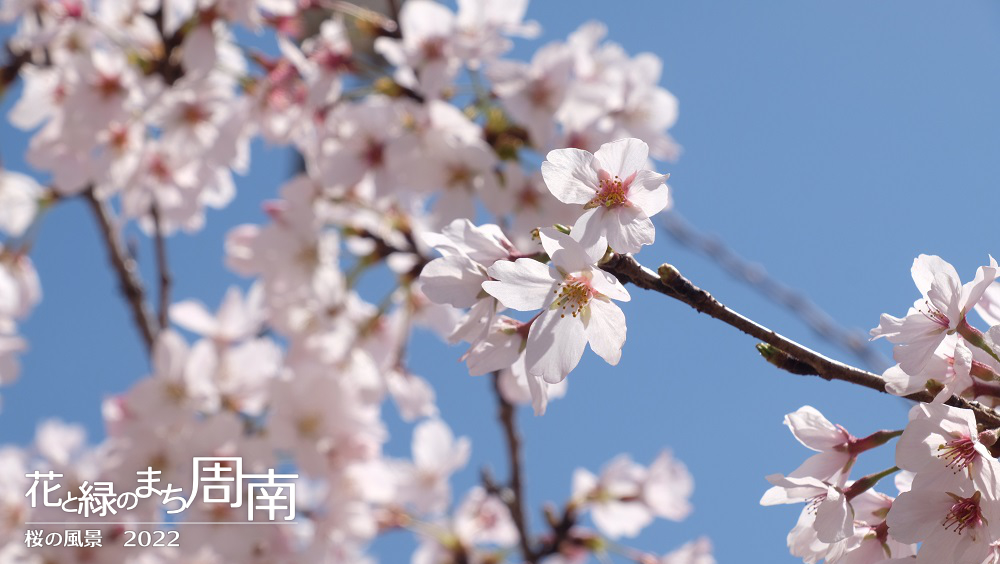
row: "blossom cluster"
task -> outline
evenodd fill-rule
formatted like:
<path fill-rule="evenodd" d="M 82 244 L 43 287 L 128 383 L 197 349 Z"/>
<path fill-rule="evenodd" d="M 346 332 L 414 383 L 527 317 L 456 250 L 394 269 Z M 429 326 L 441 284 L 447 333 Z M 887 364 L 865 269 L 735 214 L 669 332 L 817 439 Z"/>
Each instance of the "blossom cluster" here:
<path fill-rule="evenodd" d="M 302 167 L 264 207 L 266 222 L 234 226 L 225 238 L 225 265 L 248 283 L 228 289 L 216 310 L 190 298 L 163 305 L 164 324 L 153 331 L 150 373 L 102 405 L 106 438 L 89 446 L 80 428 L 49 420 L 39 428 L 34 445 L 0 449 L 0 562 L 72 563 L 94 557 L 65 547 L 28 548 L 24 542 L 25 522 L 58 521 L 51 508 L 27 506 L 22 477 L 37 467 L 62 473 L 67 483 L 134 483 L 137 470 L 156 469 L 164 483 L 184 484 L 194 457 L 240 455 L 248 471 L 287 465 L 296 468 L 299 516 L 294 526 L 262 525 L 252 538 L 226 522 L 241 520 L 233 508 L 194 502 L 180 519 L 219 525 L 188 527 L 180 550 L 123 549 L 114 541 L 139 523 L 163 520 L 162 507 L 145 503 L 113 522 L 94 521 L 106 541 L 99 559 L 111 562 L 370 562 L 369 547 L 381 534 L 405 528 L 417 534 L 413 563 L 522 561 L 518 545 L 528 546 L 535 561 L 578 562 L 607 549 L 604 539 L 635 536 L 656 517 L 679 521 L 689 513 L 692 479 L 683 465 L 665 452 L 647 468 L 620 457 L 597 479 L 582 470 L 574 479 L 568 514 L 592 514 L 593 529 L 577 521 L 557 539 L 523 530 L 505 492 L 489 482 L 453 496 L 451 477 L 467 465 L 472 445 L 440 417 L 431 382 L 407 368 L 408 343 L 415 327 L 427 328 L 451 342 L 466 341 L 470 374 L 495 374 L 501 402 L 533 405 L 537 413 L 566 391 L 565 377 L 579 361 L 586 345 L 614 365 L 625 341 L 625 317 L 615 302 L 630 299 L 622 284 L 599 267 L 608 251 L 635 252 L 654 241 L 652 217 L 670 204 L 666 176 L 652 172 L 648 157 L 673 158 L 679 150 L 667 131 L 676 118 L 677 100 L 659 84 L 661 62 L 651 54 L 632 56 L 605 38 L 605 26 L 588 22 L 565 40 L 544 45 L 528 63 L 505 59 L 513 37 L 534 37 L 540 26 L 523 20 L 527 3 L 460 0 L 457 12 L 430 0 L 407 0 L 397 15 L 327 0 L 45 0 L 2 2 L 0 20 L 18 25 L 9 43 L 22 89 L 8 119 L 32 135 L 25 157 L 44 182 L 13 172 L 0 172 L 0 228 L 13 246 L 0 252 L 0 383 L 17 375 L 17 355 L 26 347 L 15 326 L 39 299 L 39 285 L 27 254 L 48 208 L 70 199 L 87 199 L 115 236 L 133 224 L 157 240 L 202 230 L 213 209 L 226 207 L 237 195 L 237 175 L 248 174 L 253 140 L 290 148 L 301 156 Z M 712 564 L 710 542 L 702 538 L 662 557 L 636 550 L 629 558 L 644 562 Z M 387 456 L 386 404 L 414 428 L 410 458 Z M 373 296 L 366 284 L 375 271 L 395 281 L 386 296 Z M 505 316 L 505 309 L 540 312 L 528 321 Z"/>
<path fill-rule="evenodd" d="M 998 309 L 1001 298 L 997 280 L 999 269 L 993 258 L 964 285 L 953 267 L 938 256 L 920 255 L 914 262 L 911 273 L 922 295 L 903 319 L 884 314 L 871 333 L 874 339 L 884 337 L 894 343 L 894 357 L 898 364 L 885 371 L 886 391 L 899 395 L 928 393 L 928 400 L 911 408 L 905 428 L 898 431 L 879 431 L 859 439 L 808 405 L 786 416 L 785 422 L 799 442 L 817 452 L 792 473 L 767 476 L 772 486 L 760 500 L 763 505 L 806 502 L 799 520 L 787 538 L 790 552 L 810 563 L 848 564 L 907 563 L 995 564 L 1000 561 L 1001 471 L 997 454 L 998 430 L 978 425 L 974 411 L 945 404 L 956 396 L 996 408 L 998 404 Z M 894 467 L 851 480 L 851 471 L 859 455 L 898 437 L 894 457 Z M 896 473 L 894 496 L 872 488 L 883 478 Z M 971 324 L 968 315 L 975 310 L 991 328 L 984 333 Z"/>

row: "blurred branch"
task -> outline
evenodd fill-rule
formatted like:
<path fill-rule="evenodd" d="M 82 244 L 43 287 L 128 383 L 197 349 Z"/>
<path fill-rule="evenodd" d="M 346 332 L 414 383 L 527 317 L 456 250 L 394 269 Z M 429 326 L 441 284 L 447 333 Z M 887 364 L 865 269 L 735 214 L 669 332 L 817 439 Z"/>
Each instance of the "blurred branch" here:
<path fill-rule="evenodd" d="M 569 502 L 565 507 L 561 516 L 557 515 L 553 506 L 547 506 L 544 511 L 546 518 L 552 530 L 552 535 L 543 545 L 537 555 L 540 560 L 546 557 L 560 552 L 564 543 L 576 541 L 572 534 L 577 520 L 577 513 L 575 504 Z"/>
<path fill-rule="evenodd" d="M 614 254 L 602 267 L 623 282 L 629 282 L 641 288 L 656 291 L 685 303 L 700 313 L 704 313 L 764 342 L 788 357 L 772 363 L 794 374 L 818 376 L 827 380 L 840 380 L 886 393 L 884 380 L 877 374 L 836 361 L 793 341 L 723 305 L 710 294 L 694 285 L 673 266 L 667 264 L 661 265 L 658 274 L 644 267 L 627 255 Z M 978 422 L 992 429 L 999 428 L 999 417 L 997 413 L 977 403 L 953 395 L 946 403 L 953 406 L 972 410 Z M 928 391 L 904 396 L 914 401 L 929 402 L 934 398 Z"/>
<path fill-rule="evenodd" d="M 516 426 L 514 406 L 505 398 L 500 387 L 500 377 L 499 372 L 493 372 L 492 377 L 494 391 L 498 404 L 498 418 L 501 423 L 504 433 L 508 452 L 509 474 L 507 488 L 498 488 L 487 471 L 483 473 L 483 480 L 488 491 L 498 496 L 507 506 L 518 531 L 520 547 L 525 562 L 534 563 L 538 560 L 531 548 L 526 515 L 524 509 L 524 496 L 522 480 L 522 456 L 521 441 Z"/>
<path fill-rule="evenodd" d="M 154 230 L 154 239 L 157 268 L 159 276 L 159 303 L 158 320 L 160 329 L 166 329 L 168 325 L 168 311 L 170 303 L 170 296 L 172 285 L 172 277 L 167 256 L 166 243 L 162 232 L 159 208 L 155 201 L 151 207 Z"/>
<path fill-rule="evenodd" d="M 112 212 L 109 206 L 95 196 L 92 189 L 88 189 L 83 195 L 90 207 L 97 221 L 98 227 L 109 256 L 110 261 L 118 278 L 120 289 L 133 314 L 133 318 L 148 353 L 151 353 L 157 331 L 153 315 L 146 303 L 144 286 L 135 260 L 127 251 L 112 221 Z"/>
<path fill-rule="evenodd" d="M 675 240 L 686 247 L 692 248 L 709 257 L 733 277 L 753 288 L 770 300 L 785 307 L 796 315 L 820 337 L 841 347 L 852 353 L 869 369 L 881 371 L 891 364 L 884 356 L 868 344 L 864 336 L 840 326 L 833 318 L 799 292 L 772 278 L 762 266 L 747 261 L 728 248 L 725 244 L 715 237 L 701 233 L 684 220 L 677 212 L 672 211 L 663 215 L 662 225 Z"/>

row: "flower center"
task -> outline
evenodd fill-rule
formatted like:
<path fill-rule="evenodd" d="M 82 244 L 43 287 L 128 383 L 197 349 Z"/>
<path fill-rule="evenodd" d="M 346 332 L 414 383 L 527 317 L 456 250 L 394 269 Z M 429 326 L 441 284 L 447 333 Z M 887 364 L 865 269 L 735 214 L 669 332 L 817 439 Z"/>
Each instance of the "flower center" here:
<path fill-rule="evenodd" d="M 810 498 L 806 500 L 806 509 L 809 514 L 815 515 L 821 503 L 826 500 L 827 496 L 826 491 Z"/>
<path fill-rule="evenodd" d="M 573 277 L 569 277 L 553 292 L 558 296 L 549 308 L 552 309 L 562 309 L 561 318 L 564 318 L 567 311 L 571 313 L 572 317 L 576 317 L 589 303 L 595 292 L 591 287 L 588 281 L 584 279 Z"/>
<path fill-rule="evenodd" d="M 977 459 L 979 455 L 975 448 L 975 442 L 968 436 L 962 436 L 938 446 L 938 457 L 946 461 L 948 467 L 953 469 L 954 473 L 964 470 Z"/>
<path fill-rule="evenodd" d="M 627 201 L 627 196 L 629 185 L 629 180 L 623 181 L 617 176 L 611 177 L 603 171 L 599 175 L 599 188 L 594 198 L 585 204 L 584 209 L 590 209 L 598 207 L 603 207 L 610 208 L 624 205 Z"/>
<path fill-rule="evenodd" d="M 942 312 L 928 301 L 925 301 L 926 308 L 925 310 L 921 310 L 921 312 L 925 317 L 946 329 L 950 328 L 950 322 L 949 317 Z"/>
<path fill-rule="evenodd" d="M 979 502 L 981 497 L 981 492 L 977 491 L 971 498 L 963 498 L 951 493 L 946 492 L 955 501 L 942 524 L 948 530 L 952 530 L 959 534 L 968 527 L 979 527 L 985 523 L 979 506 Z"/>

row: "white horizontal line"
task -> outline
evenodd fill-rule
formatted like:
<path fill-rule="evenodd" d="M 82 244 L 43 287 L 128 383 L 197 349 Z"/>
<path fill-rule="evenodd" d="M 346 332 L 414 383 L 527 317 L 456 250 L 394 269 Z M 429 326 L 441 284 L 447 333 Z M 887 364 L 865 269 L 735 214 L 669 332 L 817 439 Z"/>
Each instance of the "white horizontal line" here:
<path fill-rule="evenodd" d="M 299 525 L 294 521 L 179 521 L 175 522 L 147 521 L 29 521 L 24 525 L 90 525 L 94 526 L 101 525 Z"/>

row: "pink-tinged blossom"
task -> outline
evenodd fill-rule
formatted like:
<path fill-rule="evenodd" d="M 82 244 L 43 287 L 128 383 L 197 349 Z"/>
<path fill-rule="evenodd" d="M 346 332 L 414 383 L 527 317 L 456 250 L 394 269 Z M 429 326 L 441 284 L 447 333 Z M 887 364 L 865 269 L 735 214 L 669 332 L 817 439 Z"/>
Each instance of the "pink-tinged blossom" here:
<path fill-rule="evenodd" d="M 452 474 L 467 464 L 471 448 L 469 439 L 465 437 L 456 439 L 450 428 L 440 419 L 429 419 L 418 424 L 414 431 L 412 442 L 413 463 L 403 468 L 400 486 L 401 500 L 413 505 L 420 513 L 434 513 L 443 511 L 448 505 L 451 499 L 451 487 L 449 483 Z"/>
<path fill-rule="evenodd" d="M 460 67 L 460 59 L 456 56 L 455 35 L 455 14 L 447 8 L 430 0 L 407 0 L 400 12 L 399 22 L 402 39 L 378 38 L 375 43 L 375 50 L 398 69 L 394 76 L 397 82 L 407 87 L 419 90 L 431 99 L 440 97 L 443 89 L 450 85 Z"/>
<path fill-rule="evenodd" d="M 997 262 L 991 257 L 989 265 L 978 268 L 974 280 L 964 285 L 954 267 L 937 256 L 921 255 L 914 261 L 911 271 L 915 283 L 922 296 L 902 319 L 886 314 L 881 315 L 880 325 L 869 332 L 873 339 L 884 337 L 895 345 L 894 356 L 905 373 L 914 374 L 922 370 L 931 359 L 935 350 L 947 335 L 955 333 L 966 320 L 966 316 L 980 300 L 999 273 Z"/>
<path fill-rule="evenodd" d="M 494 213 L 505 216 L 509 222 L 506 232 L 518 248 L 524 250 L 542 250 L 538 238 L 534 238 L 532 234 L 535 229 L 558 224 L 571 225 L 578 216 L 577 206 L 566 204 L 552 197 L 543 180 L 540 171 L 529 173 L 518 163 L 506 162 L 503 166 L 503 183 L 501 189 L 491 203 Z"/>
<path fill-rule="evenodd" d="M 0 244 L 0 332 L 14 333 L 15 321 L 25 319 L 30 312 L 41 300 L 42 291 L 38 275 L 30 258 L 23 253 L 6 250 Z"/>
<path fill-rule="evenodd" d="M 852 499 L 852 509 L 854 513 L 855 532 L 844 541 L 845 552 L 842 556 L 828 555 L 828 561 L 832 564 L 870 564 L 885 563 L 887 557 L 902 557 L 913 556 L 916 552 L 915 545 L 902 543 L 889 536 L 885 518 L 893 503 L 893 498 L 870 489 Z"/>
<path fill-rule="evenodd" d="M 460 218 L 451 222 L 440 233 L 428 232 L 423 235 L 425 243 L 436 249 L 443 256 L 429 262 L 421 272 L 422 291 L 432 302 L 469 310 L 465 319 L 452 333 L 448 339 L 452 342 L 466 340 L 474 345 L 484 338 L 492 323 L 498 307 L 497 300 L 484 291 L 482 284 L 490 279 L 488 268 L 497 261 L 506 260 L 517 251 L 498 226 L 491 224 L 475 226 L 468 219 Z"/>
<path fill-rule="evenodd" d="M 470 67 L 477 68 L 484 62 L 491 62 L 511 48 L 512 44 L 507 35 L 533 39 L 540 31 L 538 23 L 533 21 L 523 22 L 528 4 L 528 0 L 513 0 L 500 3 L 490 0 L 458 0 L 458 10 L 456 20 L 456 53 Z"/>
<path fill-rule="evenodd" d="M 388 196 L 399 189 L 399 183 L 406 180 L 405 169 L 400 167 L 410 156 L 414 143 L 412 139 L 404 134 L 405 113 L 403 104 L 384 98 L 374 96 L 357 103 L 343 103 L 327 115 L 325 133 L 318 141 L 318 147 L 311 149 L 309 164 L 321 178 L 329 179 L 330 183 L 350 189 L 365 180 L 371 183 L 375 192 L 368 196 L 372 198 Z"/>
<path fill-rule="evenodd" d="M 273 444 L 294 456 L 300 468 L 309 476 L 321 477 L 334 468 L 339 468 L 354 462 L 369 460 L 377 456 L 386 437 L 386 432 L 380 419 L 378 398 L 366 393 L 365 388 L 370 377 L 357 368 L 346 367 L 334 373 L 330 367 L 310 360 L 304 360 L 295 364 L 283 377 L 272 384 L 268 429 Z"/>
<path fill-rule="evenodd" d="M 562 202 L 580 205 L 583 212 L 574 225 L 571 234 L 591 253 L 605 250 L 606 245 L 621 253 L 638 253 L 643 246 L 654 243 L 655 231 L 651 218 L 665 208 L 669 202 L 669 192 L 665 181 L 667 176 L 647 170 L 648 145 L 637 139 L 621 139 L 601 146 L 595 154 L 579 149 L 561 149 L 550 152 L 542 166 L 543 177 L 552 194 Z"/>
<path fill-rule="evenodd" d="M 202 303 L 194 300 L 185 300 L 172 304 L 168 310 L 171 321 L 183 328 L 208 338 L 221 345 L 235 342 L 254 336 L 260 329 L 264 319 L 263 298 L 263 288 L 259 285 L 253 285 L 245 295 L 235 286 L 228 289 L 218 310 L 213 316 Z"/>
<path fill-rule="evenodd" d="M 526 346 L 526 364 L 529 375 L 541 376 L 547 383 L 561 382 L 579 362 L 586 344 L 611 365 L 618 364 L 626 335 L 625 316 L 612 300 L 629 301 L 630 295 L 616 278 L 596 266 L 603 253 L 596 248 L 586 249 L 569 236 L 551 228 L 540 230 L 542 244 L 552 263 L 547 265 L 532 259 L 520 258 L 515 261 L 498 261 L 487 270 L 493 280 L 483 282 L 483 289 L 498 299 L 504 306 L 523 311 L 542 310 L 541 314 L 534 320 L 528 334 Z"/>
<path fill-rule="evenodd" d="M 687 543 L 662 557 L 657 564 L 716 564 L 716 561 L 712 554 L 712 543 L 707 537 L 702 537 Z"/>
<path fill-rule="evenodd" d="M 834 543 L 844 539 L 854 533 L 852 510 L 842 489 L 832 484 L 810 477 L 786 477 L 778 474 L 765 477 L 773 485 L 761 498 L 760 503 L 765 506 L 807 502 L 809 511 L 815 513 L 816 519 L 814 526 L 817 532 L 817 539 L 826 543 Z"/>
<path fill-rule="evenodd" d="M 534 146 L 541 150 L 552 146 L 556 133 L 554 117 L 564 101 L 566 90 L 570 83 L 573 66 L 572 54 L 565 45 L 554 43 L 537 50 L 530 64 L 513 61 L 499 61 L 489 66 L 488 75 L 492 82 L 494 91 L 513 120 L 527 129 Z"/>
<path fill-rule="evenodd" d="M 988 489 L 998 482 L 996 461 L 982 440 L 996 440 L 996 437 L 980 434 L 972 411 L 939 404 L 938 405 L 919 403 L 911 409 L 908 423 L 896 446 L 896 463 L 898 467 L 914 472 L 921 476 L 933 476 L 939 474 L 962 474 L 974 481 L 979 489 Z"/>
<path fill-rule="evenodd" d="M 901 494 L 894 502 L 887 516 L 889 534 L 902 543 L 921 543 L 915 564 L 936 564 L 947 562 L 958 564 L 980 564 L 987 561 L 999 536 L 997 524 L 1000 516 L 998 499 L 997 460 L 991 459 L 988 463 L 995 466 L 993 483 L 985 490 L 977 489 L 972 481 L 962 473 L 919 473 L 915 478 L 912 489 Z"/>
<path fill-rule="evenodd" d="M 0 334 L 0 384 L 5 385 L 9 384 L 16 380 L 20 373 L 20 366 L 19 355 L 26 351 L 28 347 L 27 343 L 23 338 L 13 335 L 6 335 Z"/>
<path fill-rule="evenodd" d="M 983 295 L 974 307 L 975 310 L 987 324 L 989 326 L 997 326 L 1001 321 L 1001 282 L 995 280 L 985 291 Z"/>
<path fill-rule="evenodd" d="M 805 406 L 785 416 L 784 422 L 799 442 L 809 449 L 819 452 L 805 461 L 801 466 L 791 473 L 789 477 L 812 477 L 822 480 L 835 480 L 840 474 L 846 474 L 854 462 L 856 454 L 848 448 L 856 439 L 841 426 L 831 423 L 817 410 L 810 406 Z"/>
<path fill-rule="evenodd" d="M 43 191 L 41 186 L 29 176 L 19 173 L 0 169 L 0 230 L 10 236 L 17 237 L 22 236 L 34 220 L 38 210 Z"/>
<path fill-rule="evenodd" d="M 513 546 L 518 542 L 519 534 L 511 517 L 510 509 L 497 497 L 488 493 L 482 488 L 477 486 L 471 489 L 455 511 L 454 522 L 454 527 L 456 534 L 460 541 L 467 545 L 488 544 L 504 547 Z"/>
<path fill-rule="evenodd" d="M 599 477 L 584 469 L 576 469 L 573 478 L 573 498 L 575 502 L 588 508 L 597 527 L 605 534 L 613 538 L 624 536 L 634 537 L 657 517 L 678 521 L 682 520 L 692 511 L 688 500 L 693 490 L 693 481 L 685 466 L 673 458 L 669 452 L 663 451 L 648 468 L 634 462 L 626 455 L 620 455 L 607 464 Z"/>
<path fill-rule="evenodd" d="M 966 395 L 968 390 L 976 390 L 971 374 L 976 363 L 979 369 L 988 369 L 998 372 L 998 362 L 980 348 L 971 349 L 957 333 L 945 337 L 937 347 L 933 355 L 920 370 L 910 373 L 905 372 L 899 364 L 888 368 L 883 374 L 887 391 L 896 395 L 904 396 L 926 390 L 931 380 L 941 388 L 935 396 L 933 402 L 942 403 L 953 395 Z M 980 394 L 971 392 L 975 397 Z"/>
<path fill-rule="evenodd" d="M 352 57 L 353 51 L 348 31 L 341 17 L 322 21 L 318 34 L 303 41 L 301 49 L 284 37 L 279 37 L 279 46 L 282 52 L 296 67 L 308 85 L 309 93 L 307 104 L 315 111 L 324 111 L 327 106 L 336 102 L 340 96 L 342 88 L 342 76 L 353 69 Z"/>

